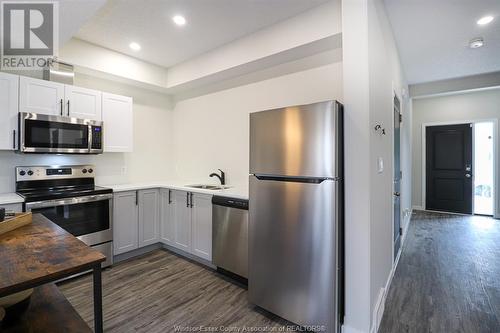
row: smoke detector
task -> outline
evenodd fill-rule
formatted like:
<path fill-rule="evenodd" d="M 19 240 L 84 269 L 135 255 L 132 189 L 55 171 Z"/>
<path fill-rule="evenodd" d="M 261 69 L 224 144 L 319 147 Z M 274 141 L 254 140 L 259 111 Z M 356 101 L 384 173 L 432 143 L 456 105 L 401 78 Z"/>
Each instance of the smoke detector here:
<path fill-rule="evenodd" d="M 469 47 L 472 49 L 476 49 L 481 47 L 484 46 L 484 39 L 482 37 L 478 37 L 473 39 L 469 42 Z"/>

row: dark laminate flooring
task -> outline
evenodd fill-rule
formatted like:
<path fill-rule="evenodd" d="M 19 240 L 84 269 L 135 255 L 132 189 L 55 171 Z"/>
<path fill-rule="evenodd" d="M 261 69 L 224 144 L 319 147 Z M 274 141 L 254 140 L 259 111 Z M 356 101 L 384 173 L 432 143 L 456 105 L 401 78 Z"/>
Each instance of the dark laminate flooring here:
<path fill-rule="evenodd" d="M 417 212 L 412 219 L 404 248 L 387 297 L 384 316 L 379 331 L 383 333 L 390 332 L 451 332 L 484 333 L 500 332 L 500 220 L 483 217 L 473 217 L 423 212 Z"/>
<path fill-rule="evenodd" d="M 247 300 L 247 291 L 216 272 L 162 250 L 157 250 L 148 254 L 117 265 L 103 272 L 103 292 L 104 332 L 174 332 L 176 324 L 183 327 L 196 327 L 200 326 L 211 327 L 268 327 L 269 329 L 260 331 L 271 331 L 273 327 L 288 325 L 284 321 L 250 305 Z M 92 327 L 93 323 L 92 292 L 91 274 L 64 283 L 58 287 L 88 324 Z"/>

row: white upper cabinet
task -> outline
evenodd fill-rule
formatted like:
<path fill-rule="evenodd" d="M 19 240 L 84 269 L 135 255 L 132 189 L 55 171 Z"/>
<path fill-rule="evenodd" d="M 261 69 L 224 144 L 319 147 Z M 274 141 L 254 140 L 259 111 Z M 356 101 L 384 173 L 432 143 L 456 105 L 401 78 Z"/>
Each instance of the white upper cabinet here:
<path fill-rule="evenodd" d="M 65 100 L 64 115 L 66 116 L 83 119 L 97 120 L 98 121 L 102 120 L 102 99 L 101 101 L 102 94 L 100 91 L 68 85 L 65 85 Z"/>
<path fill-rule="evenodd" d="M 60 83 L 21 76 L 19 86 L 19 111 L 22 112 L 36 113 L 50 115 L 64 115 L 65 107 L 64 97 L 65 85 Z"/>
<path fill-rule="evenodd" d="M 0 72 L 0 150 L 13 150 L 18 148 L 17 130 L 19 105 L 18 102 L 19 76 Z"/>
<path fill-rule="evenodd" d="M 133 148 L 133 101 L 131 97 L 122 96 L 108 93 L 102 93 L 102 116 L 104 123 L 104 152 L 132 152 Z"/>

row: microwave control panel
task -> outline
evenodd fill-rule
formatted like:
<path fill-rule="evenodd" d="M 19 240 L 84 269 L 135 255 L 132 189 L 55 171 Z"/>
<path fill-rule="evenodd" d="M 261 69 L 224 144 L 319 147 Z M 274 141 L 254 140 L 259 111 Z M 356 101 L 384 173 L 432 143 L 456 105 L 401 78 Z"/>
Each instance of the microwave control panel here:
<path fill-rule="evenodd" d="M 92 126 L 91 130 L 92 132 L 92 138 L 91 149 L 102 149 L 102 127 L 100 126 Z"/>

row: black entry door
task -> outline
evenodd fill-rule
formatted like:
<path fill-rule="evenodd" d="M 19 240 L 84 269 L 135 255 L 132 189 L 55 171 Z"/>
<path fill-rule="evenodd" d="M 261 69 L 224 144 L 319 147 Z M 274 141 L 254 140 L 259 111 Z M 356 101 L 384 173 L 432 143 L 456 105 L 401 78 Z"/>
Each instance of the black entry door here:
<path fill-rule="evenodd" d="M 426 128 L 426 209 L 433 210 L 472 214 L 473 185 L 472 176 L 472 129 L 471 124 L 462 124 L 458 125 L 434 126 Z"/>

